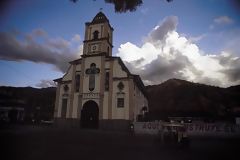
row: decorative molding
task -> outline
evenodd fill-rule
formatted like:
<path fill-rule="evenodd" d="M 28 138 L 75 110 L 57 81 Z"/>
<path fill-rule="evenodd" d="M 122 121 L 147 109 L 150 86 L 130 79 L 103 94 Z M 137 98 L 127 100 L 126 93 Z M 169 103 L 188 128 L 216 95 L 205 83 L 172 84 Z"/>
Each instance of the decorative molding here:
<path fill-rule="evenodd" d="M 64 92 L 68 92 L 69 90 L 69 88 L 67 84 L 65 86 L 64 84 L 63 90 L 64 88 Z"/>
<path fill-rule="evenodd" d="M 90 92 L 88 93 L 83 93 L 82 96 L 83 99 L 99 99 L 101 97 L 100 94 L 101 93 L 96 93 Z"/>
<path fill-rule="evenodd" d="M 67 93 L 65 93 L 63 94 L 62 95 L 63 98 L 68 98 L 69 96 L 69 94 Z"/>
<path fill-rule="evenodd" d="M 120 81 L 117 86 L 120 91 L 121 93 L 124 88 L 124 85 L 122 81 Z"/>

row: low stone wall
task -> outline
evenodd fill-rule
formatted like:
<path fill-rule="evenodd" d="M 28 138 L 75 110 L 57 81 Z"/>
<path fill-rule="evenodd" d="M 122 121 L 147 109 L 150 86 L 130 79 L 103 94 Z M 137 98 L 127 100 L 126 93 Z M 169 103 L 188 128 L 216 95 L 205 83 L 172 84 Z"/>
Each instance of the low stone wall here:
<path fill-rule="evenodd" d="M 186 124 L 182 124 L 186 127 L 187 133 L 190 136 L 239 136 L 240 138 L 240 125 L 233 124 L 227 123 L 184 123 Z M 138 134 L 147 134 L 156 135 L 162 128 L 162 122 L 134 122 L 134 132 Z"/>
<path fill-rule="evenodd" d="M 187 133 L 190 135 L 195 135 L 200 136 L 198 135 L 211 136 L 240 136 L 240 125 L 225 123 L 186 123 L 188 124 L 184 124 L 187 130 Z"/>

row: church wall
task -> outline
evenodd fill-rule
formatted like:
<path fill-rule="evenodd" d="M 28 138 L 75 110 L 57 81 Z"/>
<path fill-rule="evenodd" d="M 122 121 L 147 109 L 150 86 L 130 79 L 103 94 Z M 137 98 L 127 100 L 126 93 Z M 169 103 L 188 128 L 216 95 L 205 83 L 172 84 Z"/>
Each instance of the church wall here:
<path fill-rule="evenodd" d="M 112 31 L 109 28 L 109 24 L 105 23 L 101 24 L 93 24 L 89 27 L 88 27 L 86 35 L 85 40 L 92 40 L 93 38 L 93 32 L 97 30 L 99 33 L 99 38 L 101 38 L 108 37 L 108 33 L 109 33 L 110 41 L 111 42 L 112 42 Z M 107 32 L 110 31 L 111 31 L 111 32 Z"/>
<path fill-rule="evenodd" d="M 70 110 L 70 102 L 71 104 L 70 99 L 71 93 L 73 88 L 72 87 L 71 82 L 67 83 L 61 84 L 60 85 L 59 99 L 58 110 L 57 117 L 65 118 L 69 118 L 71 117 Z M 63 76 L 62 81 L 71 81 L 72 79 L 73 71 L 73 67 L 74 66 L 70 65 L 65 75 Z M 67 102 L 67 106 L 66 117 L 61 117 L 62 107 L 62 99 L 68 99 Z M 65 85 L 68 85 L 69 90 L 67 92 L 63 90 Z"/>
<path fill-rule="evenodd" d="M 72 118 L 78 118 L 78 114 L 77 116 L 78 112 L 79 100 L 79 94 L 81 89 L 80 88 L 79 92 L 76 92 L 75 84 L 74 83 L 73 94 L 73 103 L 72 114 Z M 80 77 L 83 76 L 81 70 L 81 64 L 77 64 L 76 66 L 76 70 L 74 74 L 75 77 L 76 75 L 76 73 L 81 75 L 80 76 Z"/>
<path fill-rule="evenodd" d="M 88 31 L 87 35 L 88 33 L 87 38 L 88 36 L 88 40 L 92 40 L 93 38 L 93 32 L 97 30 L 99 33 L 99 37 L 100 39 L 102 34 L 101 29 L 101 25 L 103 28 L 103 25 L 95 24 L 96 25 L 91 25 L 91 27 L 89 27 Z"/>
<path fill-rule="evenodd" d="M 62 80 L 64 80 L 62 81 L 72 80 L 72 77 L 73 67 L 74 66 L 70 65 L 66 74 L 64 75 Z"/>
<path fill-rule="evenodd" d="M 71 85 L 70 83 L 69 83 L 67 84 L 61 84 L 60 87 L 59 101 L 58 110 L 57 117 L 65 118 L 69 118 L 70 101 Z M 67 108 L 66 117 L 61 117 L 62 107 L 62 99 L 68 99 L 67 102 Z M 64 90 L 64 86 L 67 85 L 68 85 L 69 89 L 66 93 Z"/>
<path fill-rule="evenodd" d="M 96 40 L 93 42 L 88 42 L 86 46 L 85 44 L 86 49 L 86 53 L 91 54 L 92 54 L 95 53 L 93 54 L 100 53 L 101 52 L 103 47 L 102 48 L 103 44 L 101 40 L 98 41 Z M 91 50 L 91 46 L 93 45 L 98 45 L 95 47 L 97 47 L 96 51 L 92 52 Z"/>
<path fill-rule="evenodd" d="M 133 77 L 126 69 L 118 58 L 108 56 L 112 56 L 112 44 L 113 30 L 107 20 L 102 23 L 98 21 L 96 22 L 86 23 L 84 45 L 82 58 L 72 62 L 67 72 L 63 77 L 59 84 L 59 88 L 56 97 L 57 98 L 55 111 L 54 115 L 56 122 L 59 122 L 59 125 L 79 126 L 82 107 L 87 101 L 92 100 L 98 104 L 99 110 L 99 127 L 109 129 L 115 128 L 116 130 L 120 129 L 127 130 L 131 121 L 139 114 L 142 108 L 147 101 L 146 99 L 134 83 Z M 85 71 L 90 68 L 91 63 L 96 63 L 96 68 L 100 68 L 100 73 L 92 74 L 89 69 L 86 75 Z M 66 117 L 61 117 L 62 103 L 63 98 L 67 98 Z M 80 88 L 79 92 L 76 92 L 75 87 L 75 75 L 76 73 L 80 74 Z M 109 72 L 109 90 L 105 92 L 105 71 Z M 93 82 L 95 77 L 95 84 L 93 92 L 89 90 L 89 77 L 91 77 L 91 82 Z M 100 55 L 90 56 L 94 54 L 103 53 L 108 52 L 107 57 Z M 93 39 L 94 33 L 97 29 L 98 33 L 98 38 Z M 119 99 L 119 106 L 117 105 L 118 98 L 124 98 L 124 104 L 122 107 L 122 99 Z M 120 81 L 124 84 L 124 88 L 118 87 Z M 64 90 L 65 84 L 69 87 L 68 91 Z M 105 17 L 97 17 L 101 19 Z"/>
<path fill-rule="evenodd" d="M 123 71 L 121 66 L 118 61 L 119 60 L 114 60 L 113 71 L 113 77 L 127 77 L 127 73 L 124 71 Z"/>
<path fill-rule="evenodd" d="M 77 113 L 78 103 L 78 99 L 79 93 L 74 92 L 76 93 L 74 93 L 73 102 L 73 107 L 72 114 L 72 118 L 77 118 Z"/>
<path fill-rule="evenodd" d="M 144 106 L 148 107 L 148 104 L 147 99 L 141 91 L 142 90 L 138 90 L 140 89 L 135 85 L 134 94 L 135 95 L 134 99 L 135 103 L 134 114 L 134 120 L 137 120 L 137 115 L 142 114 L 142 109 Z"/>
<path fill-rule="evenodd" d="M 81 64 L 77 64 L 76 67 L 76 71 L 81 71 Z"/>
<path fill-rule="evenodd" d="M 112 119 L 123 119 L 128 120 L 129 118 L 129 91 L 128 93 L 129 89 L 128 80 L 122 80 L 124 81 L 116 80 L 118 81 L 113 81 L 113 88 L 112 105 Z M 118 96 L 117 94 L 119 91 L 118 87 L 116 86 L 120 83 L 118 82 L 122 82 L 124 85 L 124 89 L 121 91 L 125 93 L 125 94 L 123 98 L 124 98 L 124 107 L 122 108 L 118 108 L 117 105 L 117 100 Z M 121 98 L 120 96 L 119 98 Z"/>
<path fill-rule="evenodd" d="M 130 120 L 134 120 L 134 114 L 135 105 L 135 101 L 134 97 L 135 99 L 134 87 L 134 83 L 133 79 L 129 79 L 129 89 L 128 87 L 129 91 L 129 118 Z"/>
<path fill-rule="evenodd" d="M 57 85 L 56 96 L 55 102 L 54 113 L 54 118 L 57 118 L 58 116 L 59 107 L 59 103 L 60 89 L 60 84 Z"/>
<path fill-rule="evenodd" d="M 107 43 L 102 43 L 101 46 L 101 50 L 103 51 L 107 51 L 107 47 L 108 47 Z M 110 50 L 110 49 L 109 48 L 109 50 Z"/>
<path fill-rule="evenodd" d="M 126 86 L 124 87 L 126 87 L 124 91 L 126 95 L 125 100 L 125 104 L 123 105 L 126 105 L 125 112 L 124 111 L 125 116 L 126 117 L 124 118 L 129 120 L 130 119 L 129 114 L 130 109 L 129 106 L 130 108 L 129 104 L 130 100 L 129 97 L 130 99 L 129 91 L 130 93 L 129 88 L 129 80 L 124 82 L 127 82 L 123 84 Z"/>
<path fill-rule="evenodd" d="M 106 62 L 105 60 L 105 69 L 110 69 L 110 62 L 108 61 Z"/>
<path fill-rule="evenodd" d="M 103 105 L 103 119 L 108 119 L 108 104 L 109 92 L 104 92 L 104 96 Z"/>
<path fill-rule="evenodd" d="M 101 57 L 87 57 L 89 58 L 85 58 L 85 70 L 91 67 L 89 66 L 93 63 L 95 63 L 97 68 L 101 68 Z M 84 73 L 83 84 L 86 84 L 84 85 L 83 86 L 83 93 L 87 93 L 91 92 L 89 90 L 89 75 L 85 74 L 85 71 Z M 95 88 L 93 92 L 95 93 L 99 93 L 100 91 L 100 77 L 102 73 L 101 69 L 100 72 L 100 73 L 95 75 Z"/>
<path fill-rule="evenodd" d="M 71 95 L 72 86 L 73 85 L 69 84 L 69 90 L 68 95 L 69 93 L 68 97 L 67 108 L 66 118 L 71 118 L 70 115 L 71 117 L 70 112 L 70 105 L 71 101 L 70 103 L 71 98 L 69 97 L 71 96 L 70 93 Z"/>
<path fill-rule="evenodd" d="M 100 99 L 82 99 L 82 108 L 83 106 L 87 101 L 91 100 L 97 103 L 99 108 L 100 105 L 99 100 Z M 82 109 L 81 107 L 80 110 Z"/>

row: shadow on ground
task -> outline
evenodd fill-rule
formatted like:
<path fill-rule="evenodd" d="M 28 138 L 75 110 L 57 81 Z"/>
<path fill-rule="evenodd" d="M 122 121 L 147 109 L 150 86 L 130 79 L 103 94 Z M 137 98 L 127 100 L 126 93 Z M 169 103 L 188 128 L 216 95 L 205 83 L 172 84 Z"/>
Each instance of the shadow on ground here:
<path fill-rule="evenodd" d="M 240 154 L 238 151 L 240 139 L 224 138 L 206 138 L 192 137 L 188 148 L 170 147 L 166 147 L 159 145 L 156 137 L 135 135 L 123 132 L 116 132 L 93 130 L 67 129 L 59 129 L 50 127 L 32 126 L 14 126 L 0 131 L 0 137 L 3 154 L 0 154 L 6 158 L 4 159 L 29 160 L 64 160 L 68 159 L 71 160 L 78 159 L 89 160 L 87 159 L 120 160 L 130 159 L 139 160 L 149 160 L 153 159 L 170 160 L 188 160 L 224 159 L 228 160 L 233 159 L 240 159 Z"/>

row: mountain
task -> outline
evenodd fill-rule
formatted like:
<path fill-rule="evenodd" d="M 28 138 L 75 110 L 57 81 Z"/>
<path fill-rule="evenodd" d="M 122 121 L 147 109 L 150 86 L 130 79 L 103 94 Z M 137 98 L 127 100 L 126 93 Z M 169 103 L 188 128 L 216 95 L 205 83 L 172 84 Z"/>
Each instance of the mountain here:
<path fill-rule="evenodd" d="M 2 106 L 3 107 L 6 108 L 19 107 L 24 108 L 24 112 L 26 120 L 27 119 L 31 119 L 31 117 L 48 120 L 52 118 L 54 109 L 55 99 L 56 88 L 52 87 L 39 89 L 30 87 L 6 87 L 2 86 L 1 88 L 0 86 L 0 110 Z"/>
<path fill-rule="evenodd" d="M 193 83 L 188 81 L 176 79 L 171 79 L 157 85 L 146 86 L 146 90 L 148 98 L 149 104 L 149 114 L 150 119 L 161 119 L 166 118 L 170 116 L 179 116 L 202 117 L 210 117 L 214 118 L 240 116 L 240 85 L 226 88 L 223 88 L 196 83 Z M 54 110 L 55 96 L 56 92 L 56 88 L 44 88 L 40 89 L 28 87 L 23 87 L 19 88 L 13 87 L 0 87 L 0 107 L 23 107 L 25 112 L 25 117 L 30 119 L 31 117 L 48 120 L 48 119 L 52 119 Z"/>
<path fill-rule="evenodd" d="M 157 118 L 161 117 L 165 118 L 169 116 L 185 116 L 208 117 L 225 117 L 234 115 L 239 114 L 240 104 L 240 85 L 227 88 L 223 88 L 196 83 L 193 83 L 188 81 L 176 79 L 170 79 L 158 85 L 152 85 L 146 87 L 148 97 L 149 105 L 149 110 L 151 117 Z"/>

